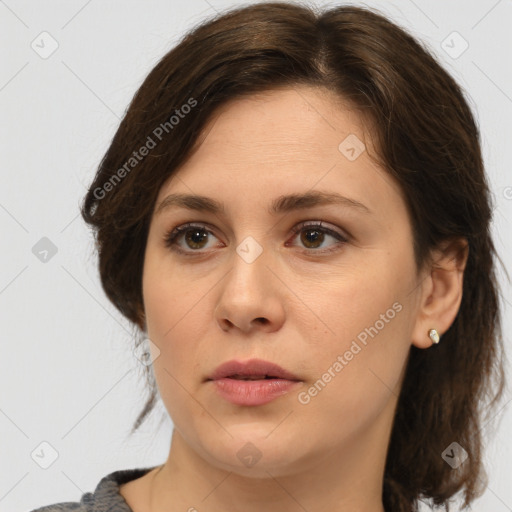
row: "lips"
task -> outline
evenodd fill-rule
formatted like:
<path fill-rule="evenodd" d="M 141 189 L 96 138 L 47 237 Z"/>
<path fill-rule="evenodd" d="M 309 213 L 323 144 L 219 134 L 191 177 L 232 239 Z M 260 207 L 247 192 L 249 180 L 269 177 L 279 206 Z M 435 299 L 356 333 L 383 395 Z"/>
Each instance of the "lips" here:
<path fill-rule="evenodd" d="M 212 383 L 207 386 L 212 386 L 219 396 L 237 406 L 262 406 L 289 393 L 302 385 L 302 381 L 296 376 L 274 363 L 258 359 L 252 359 L 244 362 L 233 360 L 220 365 L 206 381 Z"/>
<path fill-rule="evenodd" d="M 209 376 L 207 380 L 218 380 L 226 378 L 230 378 L 238 380 L 246 380 L 283 379 L 291 381 L 300 381 L 299 377 L 286 370 L 274 363 L 259 359 L 252 359 L 244 362 L 236 360 L 228 361 L 222 364 Z"/>

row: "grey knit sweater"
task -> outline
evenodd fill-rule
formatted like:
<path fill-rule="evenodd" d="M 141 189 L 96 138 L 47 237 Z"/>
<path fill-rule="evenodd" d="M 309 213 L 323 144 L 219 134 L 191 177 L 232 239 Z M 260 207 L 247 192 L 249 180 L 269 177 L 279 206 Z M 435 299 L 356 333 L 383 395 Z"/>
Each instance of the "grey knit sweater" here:
<path fill-rule="evenodd" d="M 147 468 L 139 468 L 123 470 L 119 470 L 109 474 L 101 479 L 93 493 L 89 492 L 83 494 L 79 502 L 66 502 L 49 505 L 30 511 L 33 512 L 133 512 L 119 492 L 120 485 L 143 476 L 157 466 Z"/>

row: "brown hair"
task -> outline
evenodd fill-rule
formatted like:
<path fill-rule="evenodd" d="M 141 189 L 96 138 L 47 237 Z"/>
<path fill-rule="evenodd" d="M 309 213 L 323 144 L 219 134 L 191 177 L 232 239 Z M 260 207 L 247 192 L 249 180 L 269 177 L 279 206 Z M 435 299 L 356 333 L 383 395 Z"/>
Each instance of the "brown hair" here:
<path fill-rule="evenodd" d="M 376 10 L 343 5 L 321 12 L 305 5 L 272 2 L 231 9 L 197 26 L 158 62 L 137 91 L 101 163 L 81 208 L 82 216 L 94 229 L 102 288 L 117 309 L 143 334 L 145 326 L 141 279 L 148 228 L 160 186 L 190 157 L 202 128 L 219 105 L 239 97 L 284 86 L 304 85 L 327 88 L 371 120 L 380 163 L 399 183 L 407 203 L 414 233 L 414 252 L 418 269 L 429 260 L 430 251 L 443 241 L 461 237 L 469 242 L 469 255 L 464 275 L 462 303 L 454 322 L 436 347 L 425 351 L 412 346 L 391 435 L 384 477 L 383 502 L 389 512 L 417 510 L 418 500 L 427 498 L 448 509 L 448 498 L 464 488 L 464 507 L 483 492 L 482 437 L 484 402 L 490 412 L 501 397 L 504 385 L 499 290 L 495 275 L 496 252 L 490 234 L 492 204 L 481 155 L 479 131 L 461 88 L 423 45 Z M 469 453 L 469 458 L 455 470 L 440 455 L 455 440 Z M 133 428 L 133 433 L 156 405 L 157 390 L 150 366 L 146 370 L 151 393 Z"/>

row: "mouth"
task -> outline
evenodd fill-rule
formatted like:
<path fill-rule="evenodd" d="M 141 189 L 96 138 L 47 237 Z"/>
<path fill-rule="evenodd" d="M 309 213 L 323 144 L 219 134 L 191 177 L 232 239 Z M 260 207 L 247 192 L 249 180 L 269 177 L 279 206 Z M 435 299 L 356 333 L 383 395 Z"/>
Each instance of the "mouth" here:
<path fill-rule="evenodd" d="M 274 379 L 278 379 L 281 377 L 273 376 L 267 376 L 269 375 L 261 376 L 248 376 L 238 375 L 234 375 L 232 376 L 228 376 L 225 378 L 229 378 L 237 380 L 261 380 Z"/>
<path fill-rule="evenodd" d="M 246 381 L 263 380 L 274 380 L 279 379 L 291 381 L 299 381 L 300 379 L 295 375 L 276 364 L 271 362 L 258 359 L 252 359 L 247 361 L 242 361 L 234 360 L 228 361 L 220 365 L 206 380 L 211 380 L 230 379 Z"/>
<path fill-rule="evenodd" d="M 237 406 L 262 406 L 278 398 L 288 394 L 302 384 L 302 380 L 295 375 L 274 363 L 258 359 L 252 359 L 245 362 L 234 360 L 229 361 L 219 366 L 204 382 L 212 382 L 213 387 L 220 397 Z"/>

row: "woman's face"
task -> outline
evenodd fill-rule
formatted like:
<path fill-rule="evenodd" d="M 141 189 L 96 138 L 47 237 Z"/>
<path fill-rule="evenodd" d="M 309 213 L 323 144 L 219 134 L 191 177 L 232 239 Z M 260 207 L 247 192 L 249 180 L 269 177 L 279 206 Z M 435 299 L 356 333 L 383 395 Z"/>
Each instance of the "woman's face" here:
<path fill-rule="evenodd" d="M 147 241 L 143 277 L 143 294 L 148 337 L 161 351 L 153 364 L 160 395 L 178 433 L 194 453 L 213 466 L 251 476 L 285 475 L 314 466 L 333 454 L 344 454 L 348 461 L 352 449 L 364 443 L 369 452 L 386 447 L 416 318 L 421 281 L 415 270 L 411 227 L 400 188 L 369 157 L 371 145 L 355 112 L 345 109 L 324 91 L 298 86 L 230 102 L 216 114 L 199 149 L 160 190 L 155 208 L 171 194 L 203 197 L 222 208 L 215 214 L 198 201 L 172 202 L 153 216 Z M 241 397 L 218 392 L 226 384 L 242 389 L 269 384 L 208 380 L 220 364 L 233 360 L 245 362 L 255 358 L 275 363 L 296 377 L 296 382 L 273 381 L 284 393 L 272 399 L 267 395 Z M 194 224 L 176 235 L 171 246 L 165 243 L 168 232 L 188 223 Z"/>

